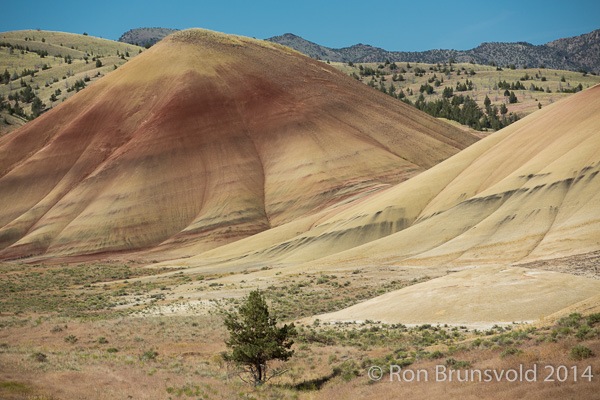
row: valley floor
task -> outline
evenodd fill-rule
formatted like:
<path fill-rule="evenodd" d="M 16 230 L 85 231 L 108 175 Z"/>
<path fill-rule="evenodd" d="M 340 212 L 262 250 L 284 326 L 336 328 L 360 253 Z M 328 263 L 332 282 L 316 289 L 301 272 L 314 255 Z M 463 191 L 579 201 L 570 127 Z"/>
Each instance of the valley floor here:
<path fill-rule="evenodd" d="M 236 398 L 297 399 L 395 398 L 400 394 L 418 399 L 445 396 L 451 398 L 536 399 L 549 398 L 592 398 L 596 392 L 600 368 L 600 315 L 597 302 L 571 309 L 535 324 L 503 324 L 470 329 L 466 326 L 382 324 L 376 321 L 360 323 L 328 324 L 308 317 L 345 308 L 384 293 L 429 282 L 436 276 L 436 270 L 397 269 L 380 267 L 367 272 L 357 270 L 283 276 L 269 269 L 224 276 L 188 275 L 176 272 L 157 278 L 148 275 L 157 271 L 133 264 L 108 262 L 57 266 L 2 263 L 0 331 L 0 399 L 232 399 Z M 257 286 L 263 289 L 275 313 L 281 321 L 300 321 L 294 356 L 286 365 L 289 372 L 258 389 L 240 381 L 234 368 L 223 361 L 225 330 L 218 310 L 235 305 L 244 294 Z M 480 381 L 477 374 L 486 370 L 509 374 L 499 379 Z M 524 371 L 536 370 L 535 379 L 524 380 Z M 465 374 L 473 374 L 468 382 L 459 382 Z"/>

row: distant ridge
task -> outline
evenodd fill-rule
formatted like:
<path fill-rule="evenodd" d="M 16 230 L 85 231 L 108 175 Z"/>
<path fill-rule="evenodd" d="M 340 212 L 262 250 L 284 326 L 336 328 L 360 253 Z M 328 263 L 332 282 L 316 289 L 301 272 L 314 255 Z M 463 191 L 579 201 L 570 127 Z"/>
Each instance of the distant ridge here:
<path fill-rule="evenodd" d="M 559 39 L 542 45 L 535 45 L 525 42 L 504 43 L 500 42 L 485 42 L 470 50 L 436 49 L 418 52 L 391 51 L 361 43 L 338 49 L 330 48 L 307 40 L 297 35 L 290 33 L 272 37 L 266 40 L 287 46 L 316 59 L 338 62 L 381 62 L 387 60 L 393 61 L 435 63 L 452 60 L 456 62 L 470 62 L 486 65 L 493 64 L 501 66 L 512 65 L 519 67 L 544 67 L 557 69 L 600 73 L 600 29 L 585 34 L 573 37 Z M 136 28 L 129 31 L 120 36 L 119 41 L 145 47 L 149 47 L 177 30 L 168 28 Z"/>
<path fill-rule="evenodd" d="M 452 59 L 456 62 L 471 62 L 479 64 L 514 65 L 518 67 L 544 67 L 557 69 L 594 72 L 600 72 L 600 30 L 596 30 L 587 34 L 553 41 L 543 45 L 534 45 L 526 42 L 506 43 L 483 43 L 475 48 L 463 51 L 455 50 L 430 50 L 419 52 L 390 51 L 364 44 L 358 44 L 348 47 L 337 49 L 330 48 L 316 44 L 291 33 L 266 39 L 292 48 L 314 58 L 338 62 L 381 62 L 386 60 L 395 61 L 432 63 L 445 62 Z"/>
<path fill-rule="evenodd" d="M 118 41 L 148 48 L 164 38 L 170 34 L 178 31 L 177 29 L 163 28 L 154 27 L 152 28 L 140 28 L 132 29 L 128 31 L 121 36 Z"/>
<path fill-rule="evenodd" d="M 600 29 L 586 34 L 570 38 L 560 39 L 547 43 L 546 46 L 567 52 L 572 60 L 582 65 L 582 66 L 590 71 L 598 72 L 600 64 Z"/>

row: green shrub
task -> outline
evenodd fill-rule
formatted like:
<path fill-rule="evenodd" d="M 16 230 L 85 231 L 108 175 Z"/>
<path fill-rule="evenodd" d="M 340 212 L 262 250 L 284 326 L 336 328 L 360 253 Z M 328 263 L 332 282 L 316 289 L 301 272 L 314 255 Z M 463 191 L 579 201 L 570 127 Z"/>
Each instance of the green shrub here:
<path fill-rule="evenodd" d="M 572 359 L 577 360 L 581 360 L 589 358 L 593 356 L 594 355 L 592 351 L 592 350 L 585 346 L 578 344 L 571 349 L 570 355 Z"/>
<path fill-rule="evenodd" d="M 152 349 L 149 350 L 145 352 L 140 356 L 140 360 L 145 361 L 152 361 L 156 359 L 158 355 L 158 352 L 157 352 Z"/>
<path fill-rule="evenodd" d="M 507 348 L 501 352 L 500 356 L 503 358 L 510 356 L 517 355 L 522 353 L 522 350 L 519 349 L 514 347 L 509 347 Z"/>
<path fill-rule="evenodd" d="M 562 327 L 578 327 L 582 318 L 582 315 L 578 313 L 572 313 L 568 316 L 562 318 L 558 320 L 557 324 Z"/>
<path fill-rule="evenodd" d="M 593 313 L 595 314 L 591 314 L 587 317 L 587 321 L 589 325 L 593 325 L 599 322 L 600 322 L 600 313 Z"/>
<path fill-rule="evenodd" d="M 471 362 L 467 361 L 459 361 L 453 358 L 449 358 L 447 359 L 446 360 L 446 366 L 447 366 L 453 369 L 465 369 L 471 367 Z"/>
<path fill-rule="evenodd" d="M 576 334 L 576 337 L 581 340 L 585 339 L 587 337 L 593 336 L 594 332 L 595 334 L 595 329 L 592 329 L 589 325 L 585 324 L 580 326 Z"/>
<path fill-rule="evenodd" d="M 333 372 L 334 375 L 340 375 L 343 380 L 347 382 L 359 375 L 360 371 L 355 361 L 353 360 L 348 360 L 338 366 L 334 367 Z"/>
<path fill-rule="evenodd" d="M 68 335 L 64 340 L 65 342 L 71 344 L 75 344 L 78 340 L 78 338 L 74 335 Z"/>
<path fill-rule="evenodd" d="M 433 352 L 427 356 L 431 359 L 439 359 L 444 357 L 445 356 L 444 353 L 438 350 L 437 350 Z"/>
<path fill-rule="evenodd" d="M 46 362 L 47 360 L 47 355 L 43 353 L 39 352 L 37 352 L 32 355 L 32 357 L 33 359 L 38 362 Z"/>

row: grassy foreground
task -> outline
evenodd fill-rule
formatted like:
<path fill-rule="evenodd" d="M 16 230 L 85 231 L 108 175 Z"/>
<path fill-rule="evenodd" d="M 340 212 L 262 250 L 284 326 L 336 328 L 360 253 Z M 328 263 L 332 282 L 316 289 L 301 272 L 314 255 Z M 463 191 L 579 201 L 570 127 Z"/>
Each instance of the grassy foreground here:
<path fill-rule="evenodd" d="M 401 392 L 414 398 L 428 398 L 445 394 L 466 398 L 541 398 L 549 396 L 591 398 L 597 386 L 600 361 L 600 314 L 584 315 L 573 313 L 544 326 L 515 325 L 497 326 L 477 331 L 458 326 L 421 326 L 387 325 L 372 321 L 325 326 L 317 321 L 309 325 L 302 323 L 302 317 L 339 309 L 373 296 L 427 279 L 400 281 L 384 276 L 380 279 L 366 279 L 361 271 L 340 272 L 335 275 L 305 274 L 278 281 L 274 278 L 264 289 L 274 311 L 281 321 L 300 320 L 294 355 L 287 365 L 288 373 L 260 388 L 250 387 L 240 380 L 234 367 L 226 364 L 221 357 L 226 333 L 217 309 L 237 304 L 241 295 L 251 288 L 253 284 L 224 284 L 215 276 L 189 276 L 173 271 L 159 279 L 148 276 L 159 272 L 133 264 L 108 262 L 57 266 L 3 263 L 0 267 L 0 399 L 104 399 L 125 398 L 150 399 L 244 399 L 385 398 Z M 458 378 L 476 370 L 514 371 L 538 369 L 534 382 L 512 382 L 505 380 L 487 382 L 460 382 Z M 436 368 L 443 371 L 454 380 L 436 380 Z M 195 308 L 177 308 L 186 304 L 196 304 Z"/>

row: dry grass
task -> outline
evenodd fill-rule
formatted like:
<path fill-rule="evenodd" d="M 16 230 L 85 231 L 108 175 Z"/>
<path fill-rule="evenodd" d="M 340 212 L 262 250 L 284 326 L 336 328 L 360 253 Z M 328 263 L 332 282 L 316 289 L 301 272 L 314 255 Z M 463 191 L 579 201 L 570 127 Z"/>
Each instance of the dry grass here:
<path fill-rule="evenodd" d="M 371 384 L 365 372 L 371 366 L 404 365 L 405 369 L 434 371 L 436 365 L 445 365 L 452 359 L 465 363 L 471 369 L 506 369 L 538 364 L 543 375 L 545 365 L 577 365 L 582 372 L 589 364 L 596 370 L 600 366 L 597 357 L 580 361 L 570 361 L 568 354 L 575 343 L 582 343 L 596 354 L 600 351 L 598 336 L 581 341 L 571 334 L 551 340 L 544 330 L 521 333 L 491 331 L 478 334 L 459 332 L 456 339 L 434 340 L 434 344 L 422 345 L 422 339 L 433 336 L 435 327 L 413 328 L 371 326 L 330 328 L 308 327 L 302 329 L 296 345 L 296 354 L 288 364 L 289 373 L 259 389 L 253 389 L 239 380 L 234 371 L 222 362 L 219 353 L 224 350 L 223 338 L 225 333 L 219 319 L 213 316 L 173 317 L 131 318 L 89 322 L 50 318 L 41 322 L 27 321 L 21 326 L 2 330 L 0 354 L 0 387 L 5 398 L 27 399 L 36 394 L 58 399 L 88 398 L 93 399 L 107 399 L 131 396 L 145 399 L 201 397 L 211 399 L 254 398 L 390 398 L 398 389 L 422 399 L 448 391 L 467 399 L 482 391 L 484 398 L 509 398 L 517 393 L 523 398 L 535 398 L 539 390 L 554 394 L 585 395 L 593 386 L 583 381 L 548 384 L 484 383 L 469 384 L 436 382 L 422 383 L 390 382 L 387 374 L 380 383 Z M 508 347 L 520 349 L 515 355 L 501 356 Z M 63 341 L 66 335 L 75 335 L 79 340 L 74 344 Z M 38 353 L 44 353 L 48 358 L 41 363 L 33 356 Z M 494 397 L 507 391 L 504 397 Z M 463 341 L 467 334 L 471 339 Z"/>
<path fill-rule="evenodd" d="M 569 275 L 552 273 L 515 267 L 502 267 L 482 266 L 474 268 L 469 268 L 432 280 L 385 294 L 340 311 L 316 316 L 323 321 L 352 321 L 370 319 L 379 320 L 389 323 L 401 322 L 414 324 L 435 323 L 461 324 L 476 328 L 491 326 L 495 324 L 510 324 L 514 321 L 520 322 L 533 321 L 590 298 L 597 294 L 600 289 L 599 281 Z"/>
<path fill-rule="evenodd" d="M 115 54 L 116 50 L 123 52 L 129 51 L 137 53 L 141 47 L 129 44 L 101 38 L 80 34 L 50 31 L 40 30 L 20 30 L 22 31 L 1 32 L 0 37 L 1 41 L 20 43 L 29 46 L 31 50 L 44 49 L 48 50 L 51 55 L 60 54 L 65 55 L 70 54 L 75 58 L 76 54 L 80 56 L 86 53 L 93 55 L 107 56 Z"/>
<path fill-rule="evenodd" d="M 223 362 L 220 353 L 225 350 L 224 340 L 226 333 L 219 316 L 213 313 L 164 316 L 141 316 L 107 308 L 100 319 L 94 310 L 84 310 L 77 316 L 52 312 L 40 313 L 27 309 L 17 314 L 0 316 L 0 397 L 8 399 L 108 399 L 133 397 L 138 399 L 189 398 L 222 399 L 248 398 L 281 399 L 392 398 L 400 391 L 415 398 L 429 398 L 448 393 L 453 397 L 474 398 L 478 394 L 483 398 L 539 398 L 539 393 L 583 397 L 591 393 L 593 385 L 582 381 L 549 384 L 485 383 L 472 384 L 431 382 L 427 383 L 389 382 L 389 375 L 377 383 L 370 382 L 366 372 L 370 366 L 403 365 L 405 369 L 434 371 L 436 365 L 463 364 L 472 368 L 513 369 L 519 365 L 576 365 L 582 370 L 590 364 L 596 371 L 600 364 L 597 356 L 578 361 L 570 359 L 571 349 L 578 344 L 589 348 L 595 355 L 600 354 L 600 314 L 589 317 L 573 314 L 559 319 L 551 326 L 537 328 L 526 326 L 495 327 L 484 331 L 469 331 L 465 328 L 424 325 L 412 327 L 372 323 L 336 325 L 301 325 L 295 346 L 296 354 L 286 365 L 288 373 L 260 388 L 253 388 L 240 381 L 234 369 Z M 336 275 L 298 276 L 285 285 L 273 278 L 268 292 L 274 312 L 288 320 L 313 313 L 317 310 L 342 307 L 346 301 L 356 301 L 350 294 L 371 296 L 378 290 L 389 290 L 412 282 L 373 281 L 360 274 L 349 271 Z M 117 279 L 128 273 L 130 282 L 151 270 L 117 265 L 81 264 L 69 267 L 20 266 L 10 270 L 5 264 L 3 277 L 20 276 L 22 282 L 31 281 L 26 297 L 55 298 L 48 287 L 38 283 L 53 277 L 65 279 L 63 303 L 71 303 L 81 284 L 103 278 Z M 208 278 L 198 281 L 195 291 L 218 297 L 245 286 L 209 286 L 217 280 Z M 191 284 L 176 274 L 169 281 L 170 288 L 161 292 L 176 294 Z M 91 285 L 110 293 L 124 285 L 122 280 Z M 161 290 L 155 285 L 138 286 L 139 296 L 148 296 Z M 173 301 L 167 296 L 159 304 Z M 57 286 L 58 282 L 49 281 L 49 285 Z M 58 268 L 65 268 L 59 276 Z M 540 376 L 546 371 L 540 367 Z"/>
<path fill-rule="evenodd" d="M 281 50 L 289 54 L 302 54 L 297 51 L 288 47 L 272 42 L 248 37 L 222 33 L 205 29 L 194 28 L 176 32 L 168 36 L 167 41 L 178 41 L 187 43 L 207 45 L 206 43 L 237 46 L 252 45 Z"/>
<path fill-rule="evenodd" d="M 379 70 L 380 63 L 358 63 L 353 66 L 343 63 L 330 63 L 344 73 L 359 75 L 359 66 L 369 67 L 382 72 L 385 79 L 384 83 L 387 89 L 393 83 L 399 93 L 401 88 L 410 100 L 414 103 L 420 95 L 419 88 L 431 79 L 444 79 L 432 95 L 425 95 L 426 102 L 441 98 L 445 87 L 456 88 L 457 83 L 465 83 L 467 79 L 473 82 L 473 90 L 455 93 L 469 96 L 478 102 L 479 106 L 484 110 L 484 100 L 487 94 L 493 105 L 500 107 L 504 103 L 509 111 L 523 117 L 538 110 L 538 102 L 544 107 L 571 95 L 571 93 L 560 93 L 560 89 L 570 90 L 580 85 L 585 89 L 600 83 L 600 76 L 588 74 L 584 75 L 579 72 L 537 68 L 523 69 L 516 69 L 504 68 L 500 71 L 491 66 L 463 63 L 453 64 L 454 71 L 446 73 L 434 70 L 440 64 L 408 63 L 396 62 L 399 68 L 398 72 L 403 68 L 406 72 L 401 74 L 406 80 L 396 82 L 392 80 L 393 72 L 387 66 Z M 519 82 L 525 86 L 527 90 L 515 90 L 518 100 L 517 104 L 509 104 L 503 94 L 505 89 L 498 89 L 497 84 L 501 81 L 505 81 L 509 84 Z M 545 90 L 549 89 L 551 93 L 528 90 L 532 84 Z M 371 80 L 370 76 L 361 77 L 361 81 L 366 84 Z M 418 68 L 426 72 L 420 77 L 414 72 Z M 376 78 L 376 87 L 379 87 L 380 78 Z M 532 78 L 527 80 L 520 80 L 526 76 Z M 469 75 L 470 71 L 474 71 L 474 75 Z M 409 90 L 414 94 L 409 96 Z"/>
<path fill-rule="evenodd" d="M 88 84 L 109 73 L 142 51 L 142 47 L 99 38 L 69 33 L 31 30 L 0 32 L 0 43 L 29 48 L 29 51 L 16 48 L 12 51 L 6 46 L 0 47 L 0 74 L 7 70 L 11 75 L 16 72 L 20 76 L 24 70 L 32 70 L 37 71 L 32 78 L 29 74 L 24 77 L 24 83 L 33 86 L 38 96 L 48 108 L 53 108 L 77 92 L 68 90 L 76 81 L 89 79 Z M 0 135 L 5 134 L 24 124 L 27 120 L 9 115 L 4 109 L 0 115 Z M 19 78 L 6 85 L 0 85 L 0 95 L 5 96 L 16 93 L 22 89 Z M 31 112 L 31 104 L 21 104 L 27 114 Z M 103 63 L 103 67 L 96 67 L 95 58 L 99 56 Z M 53 103 L 50 98 L 59 88 L 61 92 Z M 47 51 L 48 55 L 42 58 L 38 52 Z M 68 64 L 64 57 L 71 57 L 72 62 Z M 124 59 L 116 53 L 130 55 Z M 86 63 L 85 57 L 89 58 Z"/>

